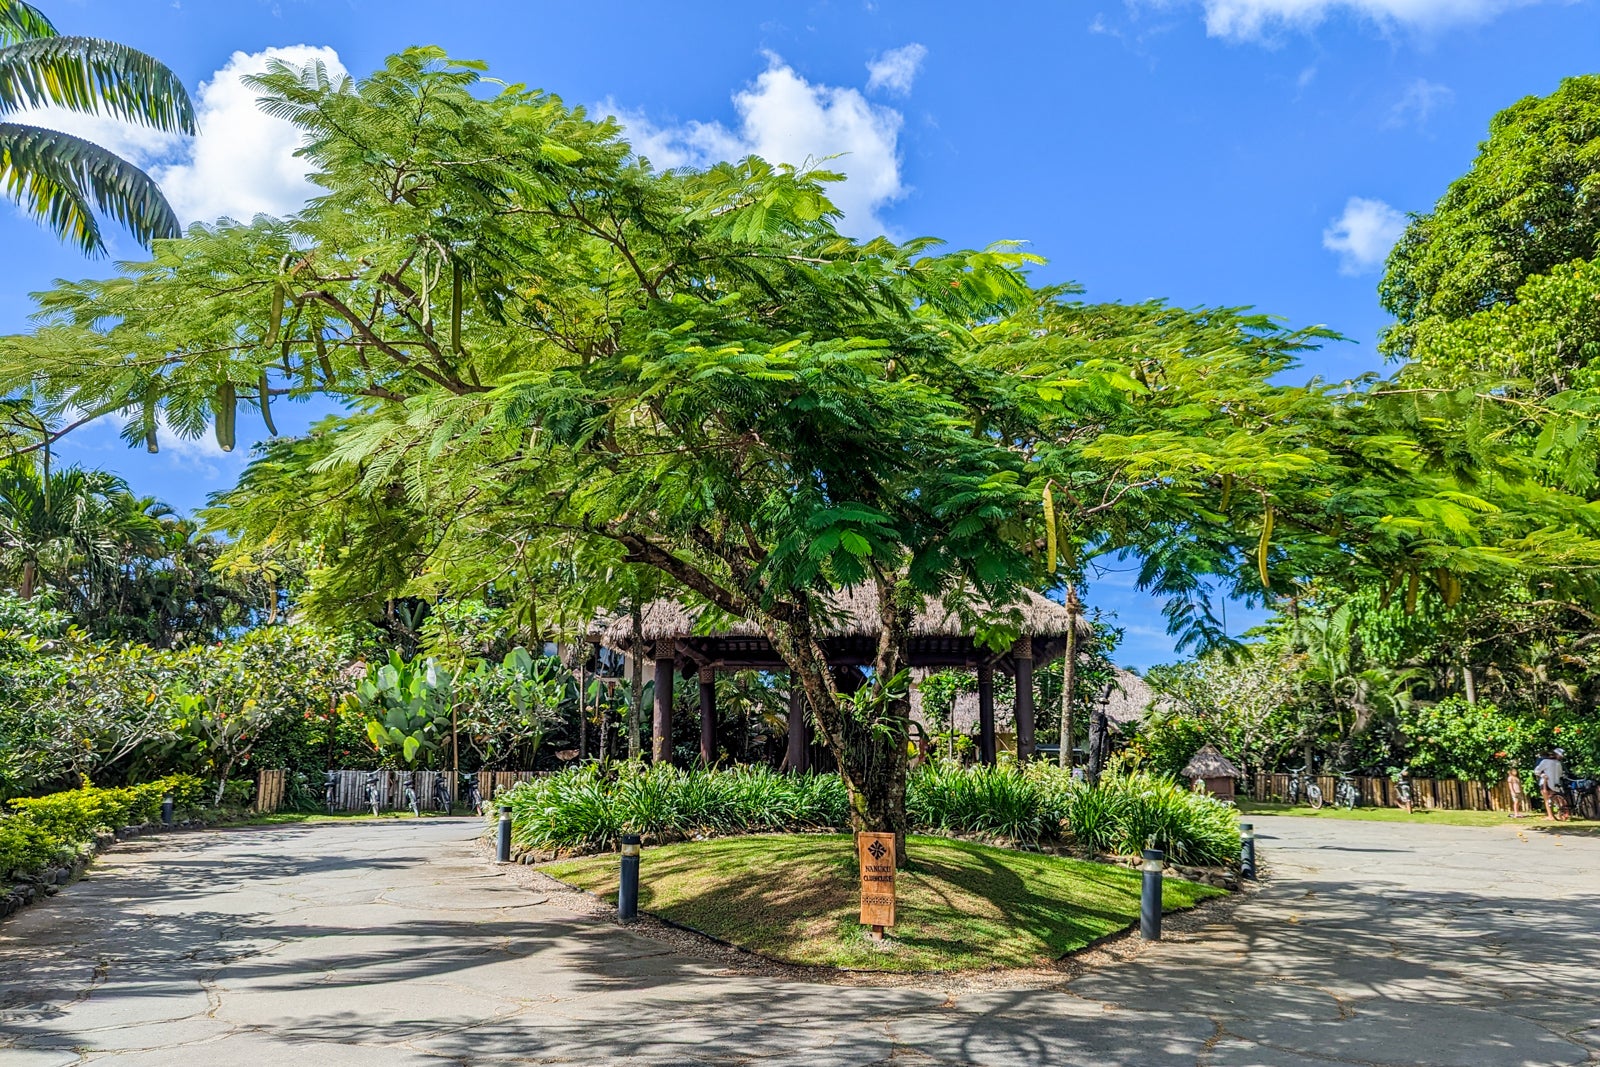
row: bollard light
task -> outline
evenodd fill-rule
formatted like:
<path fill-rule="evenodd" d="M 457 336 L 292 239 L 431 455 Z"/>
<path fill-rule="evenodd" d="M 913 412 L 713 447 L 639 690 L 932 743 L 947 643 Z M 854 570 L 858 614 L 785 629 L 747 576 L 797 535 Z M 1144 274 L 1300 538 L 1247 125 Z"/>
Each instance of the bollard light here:
<path fill-rule="evenodd" d="M 1143 856 L 1140 919 L 1140 935 L 1145 940 L 1159 940 L 1161 936 L 1162 890 L 1164 863 L 1164 851 L 1157 849 L 1144 849 Z"/>
<path fill-rule="evenodd" d="M 1253 880 L 1257 878 L 1256 859 L 1256 842 L 1252 823 L 1241 823 L 1239 828 L 1241 833 L 1241 858 L 1240 873 L 1243 878 Z"/>
<path fill-rule="evenodd" d="M 497 839 L 497 863 L 510 863 L 511 827 L 511 806 L 501 805 Z"/>
<path fill-rule="evenodd" d="M 170 795 L 166 795 L 161 802 L 161 821 L 163 825 L 172 826 L 174 819 L 174 798 Z"/>
<path fill-rule="evenodd" d="M 621 840 L 621 858 L 620 881 L 618 899 L 618 920 L 624 922 L 631 921 L 637 917 L 637 910 L 641 849 L 639 834 L 623 834 Z"/>

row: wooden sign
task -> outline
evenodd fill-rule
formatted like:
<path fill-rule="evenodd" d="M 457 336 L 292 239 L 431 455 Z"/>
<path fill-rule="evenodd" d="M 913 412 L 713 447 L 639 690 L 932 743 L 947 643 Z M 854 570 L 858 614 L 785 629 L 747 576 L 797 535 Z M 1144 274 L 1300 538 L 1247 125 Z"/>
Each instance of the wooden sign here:
<path fill-rule="evenodd" d="M 891 833 L 871 833 L 863 832 L 856 835 L 860 871 L 861 897 L 860 922 L 871 927 L 874 935 L 881 937 L 885 928 L 895 924 L 895 835 Z"/>

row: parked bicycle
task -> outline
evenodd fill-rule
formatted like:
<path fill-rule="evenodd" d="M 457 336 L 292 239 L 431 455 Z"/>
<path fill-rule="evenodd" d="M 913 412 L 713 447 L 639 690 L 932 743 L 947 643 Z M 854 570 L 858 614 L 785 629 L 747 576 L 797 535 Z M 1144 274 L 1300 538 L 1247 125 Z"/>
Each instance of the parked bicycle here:
<path fill-rule="evenodd" d="M 459 785 L 462 800 L 470 811 L 479 816 L 483 815 L 483 803 L 478 786 L 476 773 L 461 775 Z"/>
<path fill-rule="evenodd" d="M 1359 792 L 1351 775 L 1344 773 L 1340 773 L 1334 791 L 1334 802 L 1336 806 L 1352 811 L 1360 802 Z"/>
<path fill-rule="evenodd" d="M 1408 774 L 1401 772 L 1396 778 L 1396 787 L 1395 794 L 1396 804 L 1408 815 L 1413 813 L 1414 805 L 1411 782 Z"/>
<path fill-rule="evenodd" d="M 433 790 L 433 807 L 437 810 L 441 811 L 448 815 L 452 813 L 452 800 L 444 772 L 440 772 L 435 775 Z"/>
<path fill-rule="evenodd" d="M 1319 809 L 1323 806 L 1324 798 L 1321 788 L 1309 774 L 1305 776 L 1307 780 L 1302 783 L 1302 772 L 1301 768 L 1296 768 L 1291 772 L 1289 787 L 1289 803 L 1293 805 L 1297 804 L 1303 791 L 1307 803 L 1314 809 Z"/>
<path fill-rule="evenodd" d="M 414 771 L 404 776 L 404 790 L 405 804 L 413 813 L 414 817 L 420 818 L 420 806 L 418 794 L 416 788 L 416 775 Z"/>
<path fill-rule="evenodd" d="M 380 793 L 378 788 L 379 772 L 368 772 L 365 781 L 365 804 L 370 808 L 373 815 L 378 816 L 380 809 Z"/>
<path fill-rule="evenodd" d="M 1563 792 L 1567 811 L 1572 818 L 1587 819 L 1595 819 L 1600 816 L 1600 796 L 1597 796 L 1597 783 L 1595 779 L 1580 779 L 1564 778 L 1563 783 Z"/>
<path fill-rule="evenodd" d="M 324 802 L 326 810 L 330 814 L 334 813 L 337 797 L 337 787 L 338 775 L 331 771 L 325 773 L 324 792 Z"/>

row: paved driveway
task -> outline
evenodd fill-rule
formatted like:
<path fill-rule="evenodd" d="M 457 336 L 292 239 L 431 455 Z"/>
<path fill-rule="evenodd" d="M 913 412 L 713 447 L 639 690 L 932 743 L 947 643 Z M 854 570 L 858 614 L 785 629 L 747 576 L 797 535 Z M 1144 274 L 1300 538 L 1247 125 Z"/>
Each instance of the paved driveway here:
<path fill-rule="evenodd" d="M 1158 1065 L 1505 1064 L 1539 1066 L 1599 1061 L 1600 839 L 1505 829 L 1430 828 L 1277 818 L 1259 820 L 1274 878 L 1223 922 L 1076 977 L 999 990 L 841 987 L 735 974 L 614 926 L 562 910 L 485 865 L 469 847 L 473 824 L 438 820 L 199 833 L 128 843 L 102 858 L 88 879 L 0 926 L 0 1066 L 49 1067 L 86 1062 L 292 1067 L 305 1064 L 639 1063 Z"/>

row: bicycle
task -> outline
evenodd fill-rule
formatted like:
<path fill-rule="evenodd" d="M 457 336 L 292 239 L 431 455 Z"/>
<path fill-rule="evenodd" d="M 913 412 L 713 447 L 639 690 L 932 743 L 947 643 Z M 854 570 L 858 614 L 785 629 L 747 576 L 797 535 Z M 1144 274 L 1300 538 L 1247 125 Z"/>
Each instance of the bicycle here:
<path fill-rule="evenodd" d="M 334 814 L 337 796 L 337 783 L 338 775 L 331 771 L 325 773 L 324 794 L 324 804 L 328 814 Z"/>
<path fill-rule="evenodd" d="M 443 812 L 448 815 L 452 813 L 452 801 L 443 771 L 439 773 L 434 777 L 433 798 L 433 805 L 435 809 Z"/>
<path fill-rule="evenodd" d="M 1320 786 L 1313 780 L 1309 780 L 1304 783 L 1304 790 L 1306 801 L 1312 809 L 1319 810 L 1323 807 L 1324 797 Z M 1289 788 L 1289 804 L 1297 805 L 1302 787 L 1302 771 L 1297 768 L 1291 772 Z"/>
<path fill-rule="evenodd" d="M 477 775 L 474 773 L 461 775 L 459 786 L 463 802 L 476 815 L 482 816 L 483 812 L 483 802 L 477 785 Z"/>
<path fill-rule="evenodd" d="M 1396 778 L 1396 805 L 1409 815 L 1414 811 L 1413 797 L 1410 779 L 1407 775 L 1402 774 Z"/>
<path fill-rule="evenodd" d="M 1360 796 L 1353 779 L 1349 774 L 1341 773 L 1334 790 L 1334 805 L 1352 811 L 1360 803 Z"/>
<path fill-rule="evenodd" d="M 380 812 L 380 795 L 377 787 L 379 776 L 378 772 L 368 772 L 365 781 L 365 803 L 371 810 L 372 814 L 375 818 Z"/>
<path fill-rule="evenodd" d="M 1600 797 L 1597 797 L 1596 779 L 1576 779 L 1566 778 L 1563 783 L 1566 796 L 1568 810 L 1574 818 L 1593 820 L 1600 816 Z"/>
<path fill-rule="evenodd" d="M 412 810 L 414 817 L 420 818 L 420 805 L 418 796 L 415 786 L 415 771 L 404 776 L 404 794 L 406 806 Z"/>

